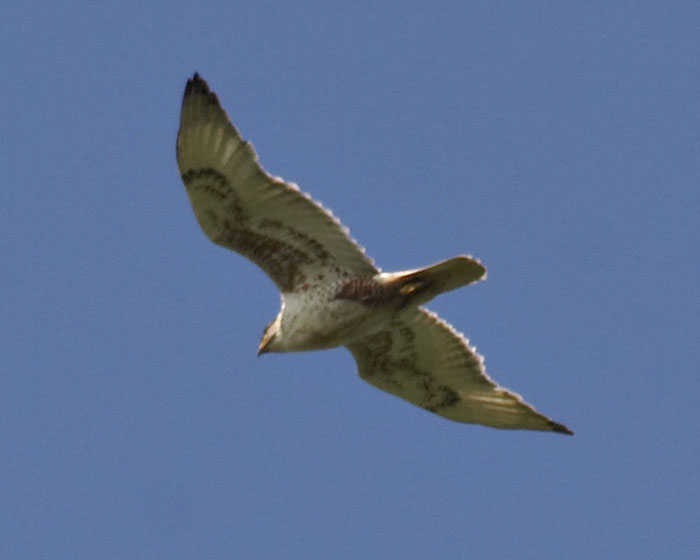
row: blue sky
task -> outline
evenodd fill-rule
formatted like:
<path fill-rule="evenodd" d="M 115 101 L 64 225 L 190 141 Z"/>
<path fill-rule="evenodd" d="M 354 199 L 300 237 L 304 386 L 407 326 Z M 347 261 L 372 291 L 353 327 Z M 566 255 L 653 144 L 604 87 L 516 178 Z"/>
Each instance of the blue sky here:
<path fill-rule="evenodd" d="M 697 526 L 700 503 L 699 365 L 700 119 L 700 10 L 695 3 L 481 3 L 169 3 L 15 3 L 5 8 L 0 26 L 0 60 L 3 71 L 0 224 L 2 332 L 0 354 L 0 556 L 4 558 L 689 558 L 700 545 Z M 484 355 L 491 376 L 576 432 L 576 436 L 498 430 L 446 421 L 379 391 L 359 379 L 347 350 L 254 357 L 261 330 L 277 311 L 279 298 L 272 282 L 244 258 L 209 243 L 196 223 L 176 168 L 174 150 L 182 90 L 195 69 L 205 77 L 268 171 L 297 183 L 336 213 L 384 270 L 412 268 L 465 252 L 479 257 L 488 269 L 488 281 L 439 297 L 429 306 L 465 333 Z"/>

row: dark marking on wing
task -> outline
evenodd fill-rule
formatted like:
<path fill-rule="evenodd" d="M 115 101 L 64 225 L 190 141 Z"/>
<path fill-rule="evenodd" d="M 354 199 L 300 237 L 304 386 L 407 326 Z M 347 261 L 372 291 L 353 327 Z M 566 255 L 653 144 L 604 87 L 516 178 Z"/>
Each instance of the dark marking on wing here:
<path fill-rule="evenodd" d="M 181 175 L 183 182 L 188 189 L 199 190 L 205 193 L 215 199 L 220 203 L 225 203 L 226 208 L 242 221 L 245 217 L 240 199 L 223 174 L 212 168 L 201 168 L 197 169 L 190 169 Z"/>
<path fill-rule="evenodd" d="M 455 405 L 461 401 L 461 399 L 457 393 L 457 392 L 446 386 L 442 385 L 437 387 L 437 389 L 425 390 L 429 394 L 428 399 L 432 403 L 423 407 L 429 411 L 437 414 L 441 410 Z"/>
<path fill-rule="evenodd" d="M 273 230 L 277 234 L 285 238 L 294 240 L 305 247 L 313 257 L 317 261 L 325 268 L 333 257 L 330 254 L 322 244 L 305 233 L 298 230 L 290 225 L 279 220 L 264 218 L 257 221 L 257 225 L 260 229 L 267 230 Z"/>
<path fill-rule="evenodd" d="M 237 251 L 257 264 L 284 290 L 291 290 L 297 285 L 302 284 L 307 280 L 300 267 L 316 262 L 326 264 L 331 257 L 321 244 L 289 225 L 278 220 L 266 218 L 251 219 L 245 211 L 243 203 L 224 175 L 213 168 L 188 169 L 181 177 L 189 191 L 206 195 L 212 201 L 211 210 L 203 202 L 198 211 L 206 214 L 206 221 L 203 215 L 197 215 L 206 234 L 216 243 Z"/>
<path fill-rule="evenodd" d="M 411 392 L 419 391 L 422 396 L 417 404 L 427 410 L 436 413 L 461 401 L 457 392 L 445 385 L 440 384 L 432 373 L 417 366 L 418 358 L 415 351 L 415 335 L 414 330 L 395 319 L 392 323 L 395 328 L 375 333 L 366 337 L 360 342 L 353 343 L 350 348 L 356 356 L 361 355 L 364 362 L 361 370 L 365 372 L 363 376 L 369 382 L 391 392 L 404 393 L 407 389 Z"/>
<path fill-rule="evenodd" d="M 221 236 L 216 242 L 227 247 L 234 249 L 254 262 L 264 270 L 280 287 L 284 291 L 291 291 L 296 286 L 305 282 L 306 278 L 300 269 L 301 265 L 309 264 L 314 261 L 306 252 L 278 238 L 268 236 L 227 220 L 224 224 Z"/>

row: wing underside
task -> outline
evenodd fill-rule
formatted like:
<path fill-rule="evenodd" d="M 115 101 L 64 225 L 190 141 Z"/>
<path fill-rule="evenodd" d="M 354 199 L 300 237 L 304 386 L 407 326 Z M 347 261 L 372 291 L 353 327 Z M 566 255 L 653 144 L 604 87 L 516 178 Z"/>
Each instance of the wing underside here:
<path fill-rule="evenodd" d="M 267 174 L 257 161 L 257 156 L 250 143 L 243 140 L 220 105 L 217 96 L 210 91 L 205 81 L 196 74 L 187 84 L 182 105 L 180 126 L 177 139 L 177 163 L 196 216 L 203 230 L 212 241 L 242 254 L 263 268 L 282 291 L 289 291 L 301 284 L 355 276 L 371 276 L 379 271 L 363 249 L 349 237 L 348 232 L 332 214 L 292 184 Z"/>
<path fill-rule="evenodd" d="M 538 412 L 518 395 L 498 385 L 487 376 L 483 366 L 483 359 L 469 345 L 467 340 L 436 315 L 422 308 L 413 308 L 397 316 L 386 330 L 376 332 L 347 346 L 357 361 L 359 375 L 371 384 L 428 410 L 456 421 L 480 424 L 500 428 L 542 430 L 572 434 L 571 430 Z"/>

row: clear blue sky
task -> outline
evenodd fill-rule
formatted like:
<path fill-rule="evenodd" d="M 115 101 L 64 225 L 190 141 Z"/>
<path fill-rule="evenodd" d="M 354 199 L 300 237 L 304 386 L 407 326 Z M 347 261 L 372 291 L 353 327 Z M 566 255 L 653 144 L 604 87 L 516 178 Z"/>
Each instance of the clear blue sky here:
<path fill-rule="evenodd" d="M 700 497 L 699 365 L 700 277 L 700 10 L 697 3 L 526 3 L 474 2 L 298 3 L 258 2 L 73 4 L 14 2 L 5 6 L 0 24 L 1 126 L 0 248 L 2 259 L 0 378 L 0 558 L 101 558 L 691 558 L 698 552 Z M 467 334 L 485 357 L 490 375 L 575 431 L 575 436 L 499 430 L 445 421 L 361 382 L 347 350 L 254 357 L 261 330 L 277 311 L 279 298 L 271 280 L 244 258 L 209 243 L 196 223 L 176 168 L 174 149 L 182 90 L 195 69 L 205 77 L 268 171 L 295 182 L 334 211 L 385 270 L 412 268 L 465 252 L 478 256 L 489 270 L 487 282 L 439 297 L 429 306 Z"/>

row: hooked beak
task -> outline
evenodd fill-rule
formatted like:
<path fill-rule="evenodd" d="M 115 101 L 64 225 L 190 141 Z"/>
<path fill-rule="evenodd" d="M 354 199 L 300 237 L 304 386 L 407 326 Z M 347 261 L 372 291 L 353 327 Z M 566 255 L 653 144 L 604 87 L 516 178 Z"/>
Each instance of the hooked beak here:
<path fill-rule="evenodd" d="M 275 328 L 275 321 L 279 322 L 279 318 L 276 318 L 274 321 L 267 325 L 264 331 L 259 344 L 257 351 L 257 356 L 273 350 L 270 348 L 270 344 L 275 338 L 279 327 Z"/>
<path fill-rule="evenodd" d="M 260 343 L 257 350 L 256 356 L 258 357 L 261 355 L 269 352 L 270 351 L 266 348 L 269 341 L 269 339 L 265 338 L 262 339 Z"/>

